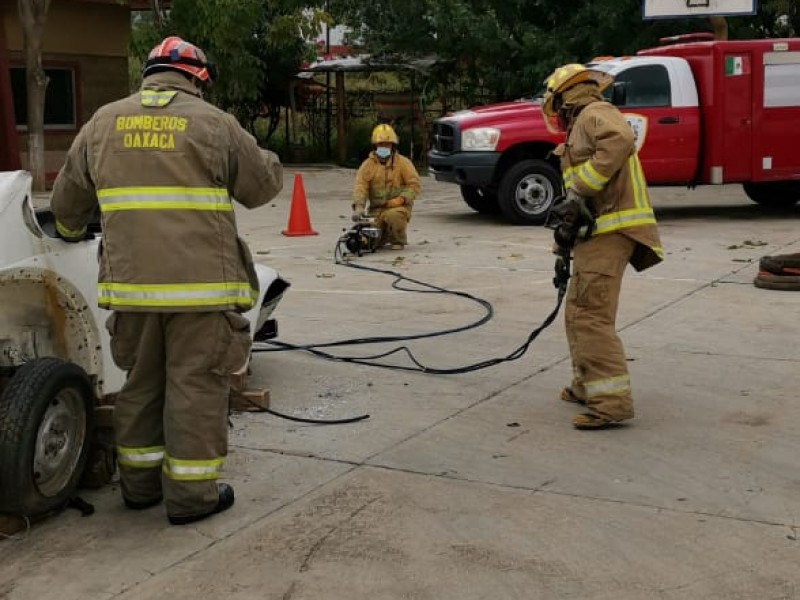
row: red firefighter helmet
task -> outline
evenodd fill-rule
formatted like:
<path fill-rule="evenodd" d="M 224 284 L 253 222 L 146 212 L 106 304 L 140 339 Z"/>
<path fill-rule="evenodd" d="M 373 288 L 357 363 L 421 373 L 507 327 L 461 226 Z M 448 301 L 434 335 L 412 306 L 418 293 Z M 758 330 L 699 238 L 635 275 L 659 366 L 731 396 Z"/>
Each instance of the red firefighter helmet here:
<path fill-rule="evenodd" d="M 166 38 L 152 49 L 142 71 L 143 77 L 158 70 L 169 69 L 178 70 L 189 74 L 197 78 L 205 85 L 210 85 L 215 77 L 214 67 L 208 62 L 206 55 L 201 49 L 177 36 L 171 36 Z"/>

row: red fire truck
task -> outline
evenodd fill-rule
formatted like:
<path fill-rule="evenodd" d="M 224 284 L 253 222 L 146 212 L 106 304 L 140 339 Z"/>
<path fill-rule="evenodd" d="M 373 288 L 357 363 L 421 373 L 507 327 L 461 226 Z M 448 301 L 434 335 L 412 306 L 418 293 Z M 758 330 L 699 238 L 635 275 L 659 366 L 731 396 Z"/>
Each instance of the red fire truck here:
<path fill-rule="evenodd" d="M 788 207 L 800 200 L 800 38 L 739 41 L 706 41 L 707 34 L 691 34 L 662 40 L 666 45 L 637 52 L 636 56 L 595 60 L 588 65 L 614 74 L 616 83 L 605 91 L 607 99 L 619 107 L 636 133 L 640 159 L 650 185 L 678 185 L 692 187 L 699 185 L 741 183 L 751 200 L 768 207 Z M 437 120 L 433 128 L 433 144 L 428 156 L 430 170 L 437 180 L 459 184 L 465 203 L 480 213 L 502 212 L 513 224 L 541 224 L 562 187 L 558 163 L 549 153 L 564 137 L 548 131 L 539 108 L 539 99 L 525 99 L 457 112 Z"/>

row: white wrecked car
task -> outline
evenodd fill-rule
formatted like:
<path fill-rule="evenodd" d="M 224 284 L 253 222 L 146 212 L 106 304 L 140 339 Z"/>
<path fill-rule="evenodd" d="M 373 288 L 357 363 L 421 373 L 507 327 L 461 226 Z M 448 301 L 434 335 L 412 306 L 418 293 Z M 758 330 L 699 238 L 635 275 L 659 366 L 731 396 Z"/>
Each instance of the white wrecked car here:
<path fill-rule="evenodd" d="M 93 437 L 94 412 L 101 406 L 113 404 L 113 398 L 124 382 L 124 374 L 112 361 L 105 322 L 110 313 L 97 306 L 98 250 L 99 238 L 71 244 L 44 232 L 53 230 L 50 210 L 35 210 L 31 200 L 31 177 L 26 171 L 0 172 L 0 513 L 35 516 L 65 505 L 81 479 Z M 270 316 L 289 284 L 273 269 L 256 264 L 260 287 L 259 303 L 245 315 L 250 319 L 256 341 L 275 337 L 278 328 Z M 93 232 L 99 235 L 99 225 Z"/>

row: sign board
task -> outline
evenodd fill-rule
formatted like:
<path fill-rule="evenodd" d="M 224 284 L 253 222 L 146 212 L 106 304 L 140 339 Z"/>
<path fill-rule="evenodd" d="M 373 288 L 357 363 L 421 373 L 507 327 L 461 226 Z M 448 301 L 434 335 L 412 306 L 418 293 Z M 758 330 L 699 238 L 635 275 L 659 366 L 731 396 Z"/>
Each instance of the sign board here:
<path fill-rule="evenodd" d="M 745 15 L 754 15 L 757 11 L 757 0 L 642 0 L 642 18 L 646 20 L 651 19 L 658 19 L 696 17 Z"/>

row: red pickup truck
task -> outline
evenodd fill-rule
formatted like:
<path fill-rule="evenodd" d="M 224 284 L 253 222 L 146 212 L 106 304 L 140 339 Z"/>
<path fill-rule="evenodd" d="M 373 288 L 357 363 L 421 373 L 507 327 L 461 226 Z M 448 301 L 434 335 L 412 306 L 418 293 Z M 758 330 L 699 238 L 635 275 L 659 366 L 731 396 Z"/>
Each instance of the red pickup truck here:
<path fill-rule="evenodd" d="M 800 38 L 739 41 L 690 41 L 707 34 L 692 34 L 669 39 L 670 45 L 643 50 L 635 56 L 596 60 L 588 64 L 615 75 L 615 84 L 607 89 L 605 98 L 619 107 L 636 133 L 640 159 L 650 185 L 695 185 L 741 183 L 750 199 L 765 206 L 788 207 L 800 200 Z M 464 202 L 480 213 L 502 212 L 512 223 L 542 225 L 555 198 L 563 192 L 558 163 L 550 152 L 564 137 L 546 129 L 537 98 L 474 108 L 446 116 L 434 122 L 432 147 L 428 154 L 429 170 L 437 180 L 459 184 Z"/>

